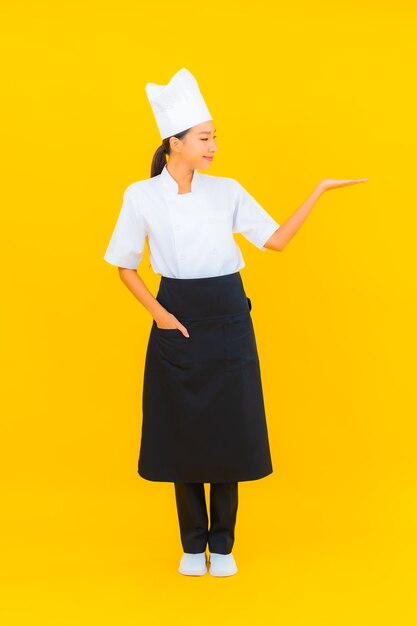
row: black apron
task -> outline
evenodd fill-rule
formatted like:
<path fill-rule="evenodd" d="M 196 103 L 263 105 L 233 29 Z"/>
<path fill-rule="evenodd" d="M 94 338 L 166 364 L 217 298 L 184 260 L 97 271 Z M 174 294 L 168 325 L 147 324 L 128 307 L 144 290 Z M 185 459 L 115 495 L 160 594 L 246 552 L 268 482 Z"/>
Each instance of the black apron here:
<path fill-rule="evenodd" d="M 144 374 L 142 404 L 143 417 L 138 468 L 139 475 L 148 480 L 171 482 L 230 482 L 254 480 L 267 476 L 273 472 L 270 452 L 258 354 L 251 314 L 251 302 L 245 293 L 240 272 L 205 278 L 178 279 L 162 276 L 156 299 L 186 327 L 191 337 L 185 337 L 179 329 L 159 329 L 153 320 L 147 347 Z"/>

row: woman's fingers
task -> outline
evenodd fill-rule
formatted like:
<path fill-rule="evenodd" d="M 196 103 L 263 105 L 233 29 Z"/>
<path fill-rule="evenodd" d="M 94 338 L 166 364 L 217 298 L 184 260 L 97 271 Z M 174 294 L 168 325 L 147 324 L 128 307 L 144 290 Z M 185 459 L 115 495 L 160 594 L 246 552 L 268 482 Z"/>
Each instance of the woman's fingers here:
<path fill-rule="evenodd" d="M 165 329 L 176 329 L 180 331 L 184 336 L 189 337 L 189 334 L 187 328 L 182 324 L 179 321 L 173 314 L 169 314 L 173 324 L 173 326 L 168 326 L 160 327 L 158 328 Z"/>
<path fill-rule="evenodd" d="M 368 181 L 368 178 L 348 179 L 333 179 L 327 178 L 329 179 L 323 179 L 319 184 L 320 187 L 325 190 L 330 189 L 356 184 Z"/>
<path fill-rule="evenodd" d="M 181 324 L 179 324 L 179 327 L 178 327 L 181 332 L 187 337 L 189 337 L 189 335 L 188 331 L 185 326 L 184 326 Z"/>

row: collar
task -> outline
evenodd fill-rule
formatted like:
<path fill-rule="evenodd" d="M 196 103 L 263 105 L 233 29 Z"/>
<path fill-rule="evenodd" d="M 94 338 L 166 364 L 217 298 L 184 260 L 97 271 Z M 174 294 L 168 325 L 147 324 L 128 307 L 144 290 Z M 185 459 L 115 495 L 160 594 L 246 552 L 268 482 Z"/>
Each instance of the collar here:
<path fill-rule="evenodd" d="M 174 194 L 179 196 L 190 195 L 195 192 L 198 188 L 200 181 L 200 176 L 197 170 L 194 169 L 193 177 L 191 183 L 191 192 L 184 194 L 178 194 L 178 184 L 168 171 L 167 168 L 166 163 L 160 175 L 160 179 L 167 191 Z"/>

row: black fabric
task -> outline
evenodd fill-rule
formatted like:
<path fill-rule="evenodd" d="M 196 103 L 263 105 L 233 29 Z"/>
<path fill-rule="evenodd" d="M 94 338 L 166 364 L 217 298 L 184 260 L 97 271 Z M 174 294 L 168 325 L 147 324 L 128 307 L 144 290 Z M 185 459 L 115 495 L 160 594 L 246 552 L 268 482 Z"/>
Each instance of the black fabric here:
<path fill-rule="evenodd" d="M 250 310 L 252 305 L 244 290 L 240 272 L 230 274 L 207 278 L 179 279 L 162 276 L 156 299 L 186 327 L 191 337 L 186 337 L 177 329 L 159 329 L 153 320 L 146 353 L 142 402 L 143 416 L 138 471 L 143 478 L 154 481 L 211 483 L 256 480 L 273 472 L 270 452 L 257 348 Z"/>
<path fill-rule="evenodd" d="M 238 506 L 238 483 L 210 483 L 210 529 L 208 525 L 208 518 L 204 483 L 175 483 L 175 492 L 181 541 L 184 552 L 195 554 L 205 552 L 208 543 L 210 552 L 229 554 L 232 550 L 234 543 L 236 522 Z"/>

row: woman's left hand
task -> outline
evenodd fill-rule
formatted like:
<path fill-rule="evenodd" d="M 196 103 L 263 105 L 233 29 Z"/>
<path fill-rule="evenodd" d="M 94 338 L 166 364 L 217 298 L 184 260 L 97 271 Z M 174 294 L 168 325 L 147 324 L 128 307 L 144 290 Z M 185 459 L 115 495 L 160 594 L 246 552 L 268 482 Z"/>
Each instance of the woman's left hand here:
<path fill-rule="evenodd" d="M 318 184 L 318 188 L 322 191 L 325 191 L 331 189 L 337 188 L 364 182 L 368 181 L 368 178 L 352 179 L 345 179 L 347 180 L 339 179 L 332 179 L 328 178 L 323 180 Z"/>

